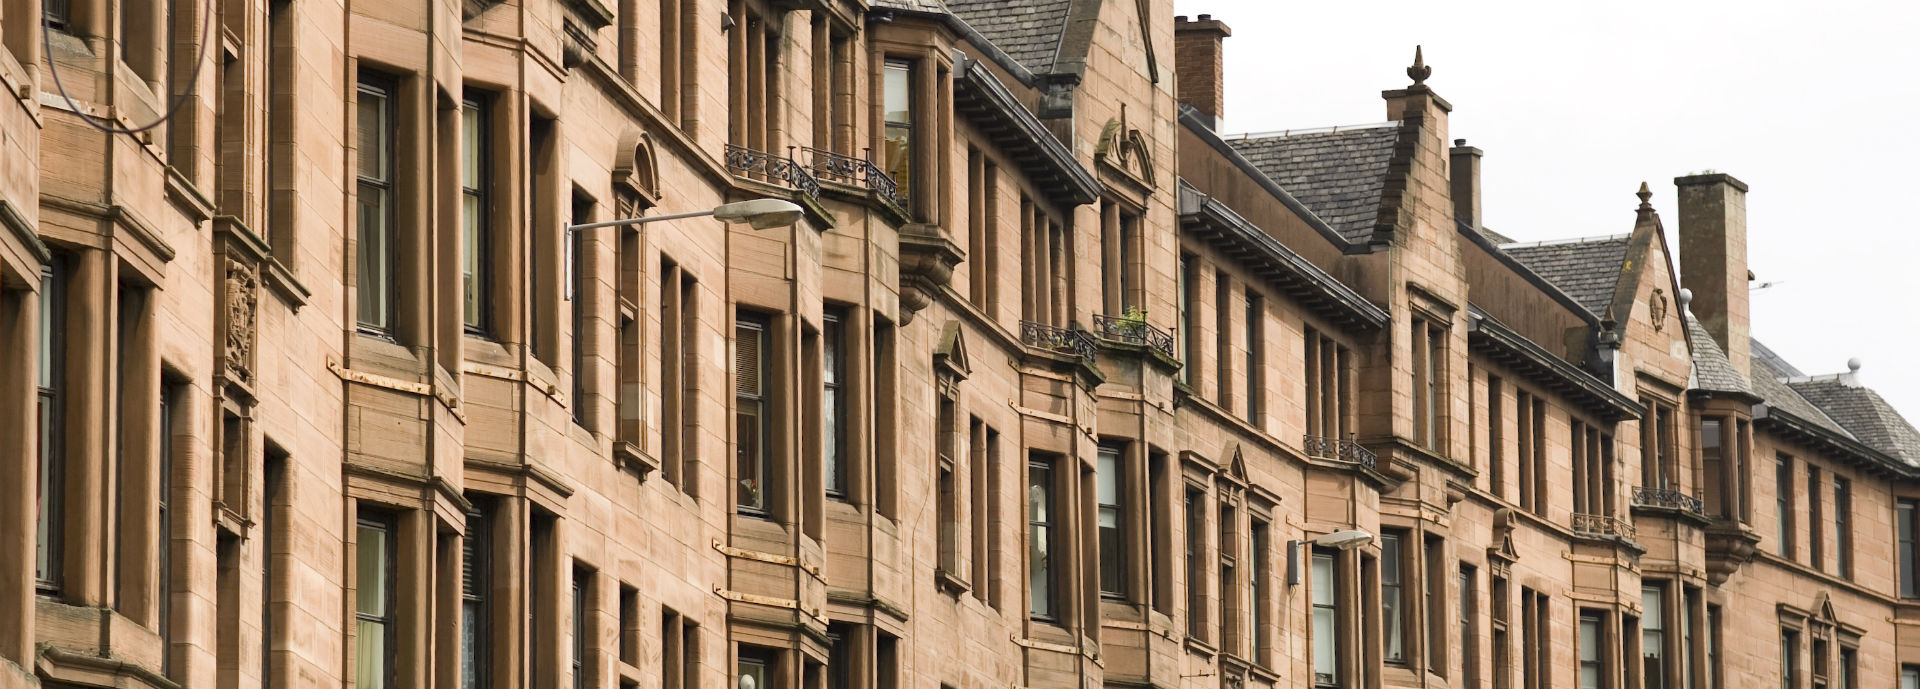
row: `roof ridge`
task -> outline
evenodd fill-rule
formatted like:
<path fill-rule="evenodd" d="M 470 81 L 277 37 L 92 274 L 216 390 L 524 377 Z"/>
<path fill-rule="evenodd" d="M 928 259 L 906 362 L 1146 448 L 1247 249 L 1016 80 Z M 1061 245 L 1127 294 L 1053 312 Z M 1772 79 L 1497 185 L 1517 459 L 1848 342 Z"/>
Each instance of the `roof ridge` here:
<path fill-rule="evenodd" d="M 1532 248 L 1575 244 L 1596 243 L 1627 239 L 1631 238 L 1632 232 L 1609 235 L 1601 235 L 1582 237 L 1535 241 L 1536 242 L 1514 242 L 1497 245 L 1501 250 Z"/>
<path fill-rule="evenodd" d="M 1284 138 L 1297 135 L 1326 134 L 1358 130 L 1366 130 L 1397 127 L 1402 123 L 1396 119 L 1388 121 L 1350 125 L 1338 125 L 1323 127 L 1246 132 L 1235 135 L 1231 134 L 1220 135 L 1223 141 L 1232 141 L 1273 138 Z"/>

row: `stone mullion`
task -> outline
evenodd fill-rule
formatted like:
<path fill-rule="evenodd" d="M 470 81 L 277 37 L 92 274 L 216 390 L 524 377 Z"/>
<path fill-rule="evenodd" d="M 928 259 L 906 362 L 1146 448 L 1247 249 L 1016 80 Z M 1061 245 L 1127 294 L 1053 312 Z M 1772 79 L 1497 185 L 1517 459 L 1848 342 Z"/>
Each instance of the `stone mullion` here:
<path fill-rule="evenodd" d="M 146 289 L 130 318 L 121 321 L 120 352 L 120 461 L 118 469 L 121 478 L 119 552 L 118 609 L 132 619 L 152 627 L 158 619 L 159 605 L 157 586 L 160 579 L 157 568 L 160 561 L 157 506 L 162 479 L 160 475 L 159 444 L 167 440 L 159 437 L 160 355 L 155 341 L 157 292 Z"/>
<path fill-rule="evenodd" d="M 98 498 L 107 492 L 106 468 L 107 452 L 106 424 L 85 422 L 109 419 L 107 366 L 110 343 L 108 333 L 114 268 L 105 250 L 94 249 L 79 251 L 72 276 L 68 282 L 69 306 L 65 314 L 66 367 L 63 380 L 65 431 L 64 457 L 55 458 L 64 465 L 63 543 L 60 590 L 62 598 L 73 605 L 100 606 L 107 602 L 104 561 L 107 540 L 106 503 Z"/>

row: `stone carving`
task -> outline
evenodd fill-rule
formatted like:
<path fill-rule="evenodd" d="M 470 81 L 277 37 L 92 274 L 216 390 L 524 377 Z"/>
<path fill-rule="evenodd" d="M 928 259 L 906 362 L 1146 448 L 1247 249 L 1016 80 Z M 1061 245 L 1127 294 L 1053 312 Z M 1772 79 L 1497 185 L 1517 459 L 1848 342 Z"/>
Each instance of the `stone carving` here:
<path fill-rule="evenodd" d="M 249 384 L 253 382 L 252 367 L 256 322 L 258 281 L 254 267 L 228 258 L 225 279 L 225 362 L 229 379 Z"/>

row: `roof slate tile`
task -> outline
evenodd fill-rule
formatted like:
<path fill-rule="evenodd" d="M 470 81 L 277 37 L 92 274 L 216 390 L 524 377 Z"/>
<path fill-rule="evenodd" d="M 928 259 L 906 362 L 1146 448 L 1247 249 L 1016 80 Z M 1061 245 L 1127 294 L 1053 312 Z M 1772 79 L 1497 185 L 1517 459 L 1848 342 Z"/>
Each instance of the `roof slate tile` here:
<path fill-rule="evenodd" d="M 1363 128 L 1227 139 L 1227 143 L 1274 182 L 1287 191 L 1349 242 L 1366 243 L 1373 233 L 1388 169 L 1400 131 L 1398 126 L 1371 126 Z"/>

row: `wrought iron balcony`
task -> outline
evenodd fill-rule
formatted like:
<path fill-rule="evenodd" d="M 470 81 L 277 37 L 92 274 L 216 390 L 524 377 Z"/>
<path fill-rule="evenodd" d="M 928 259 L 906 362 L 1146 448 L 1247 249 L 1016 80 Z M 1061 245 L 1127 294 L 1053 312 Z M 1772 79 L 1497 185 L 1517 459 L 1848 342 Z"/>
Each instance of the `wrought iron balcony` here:
<path fill-rule="evenodd" d="M 811 172 L 792 157 L 793 147 L 789 147 L 789 155 L 783 156 L 729 144 L 725 148 L 725 163 L 728 169 L 747 177 L 785 185 L 804 192 L 811 198 L 818 199 L 821 189 L 818 179 Z"/>
<path fill-rule="evenodd" d="M 1095 360 L 1095 345 L 1091 337 L 1083 330 L 1062 328 L 1030 321 L 1021 320 L 1021 340 L 1028 345 L 1066 354 L 1071 354 L 1079 357 L 1090 364 Z"/>
<path fill-rule="evenodd" d="M 1656 488 L 1641 486 L 1633 487 L 1631 500 L 1634 507 L 1651 507 L 1686 511 L 1698 515 L 1705 516 L 1703 500 L 1672 488 Z"/>
<path fill-rule="evenodd" d="M 819 179 L 841 183 L 863 186 L 898 204 L 905 201 L 900 196 L 897 182 L 869 160 L 809 147 L 801 147 L 809 158 L 812 174 Z"/>
<path fill-rule="evenodd" d="M 1092 317 L 1096 335 L 1104 339 L 1130 344 L 1147 346 L 1157 350 L 1171 358 L 1176 356 L 1175 349 L 1175 340 L 1172 333 L 1158 328 L 1140 319 L 1096 314 Z"/>
<path fill-rule="evenodd" d="M 1354 441 L 1306 435 L 1303 439 L 1303 448 L 1306 454 L 1311 457 L 1355 464 L 1371 469 L 1377 469 L 1377 458 L 1375 453 Z"/>
<path fill-rule="evenodd" d="M 1571 516 L 1571 529 L 1577 533 L 1588 536 L 1617 537 L 1631 541 L 1636 539 L 1635 527 L 1630 521 L 1612 516 L 1574 512 Z"/>

